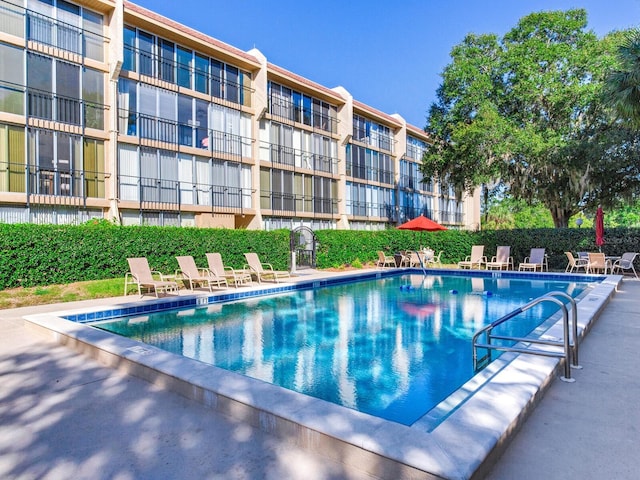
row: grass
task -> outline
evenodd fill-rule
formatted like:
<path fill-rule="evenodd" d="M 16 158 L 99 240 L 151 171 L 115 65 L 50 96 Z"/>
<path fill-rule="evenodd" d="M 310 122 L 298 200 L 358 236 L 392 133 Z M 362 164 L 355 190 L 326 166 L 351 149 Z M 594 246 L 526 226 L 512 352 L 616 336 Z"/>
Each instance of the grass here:
<path fill-rule="evenodd" d="M 0 309 L 6 309 L 40 305 L 58 303 L 122 296 L 123 295 L 124 281 L 123 277 L 105 280 L 87 281 L 61 285 L 54 285 L 25 288 L 22 287 L 0 291 Z M 359 270 L 354 265 L 348 266 L 343 265 L 338 267 L 325 269 L 329 271 L 336 271 Z M 371 263 L 359 267 L 375 268 L 375 264 Z M 455 268 L 455 265 L 443 265 L 443 268 Z"/>
<path fill-rule="evenodd" d="M 41 286 L 28 288 L 17 288 L 0 291 L 0 309 L 5 309 L 39 305 L 57 303 L 121 296 L 123 293 L 124 282 L 123 278 L 92 281 L 78 282 L 70 284 L 60 285 Z"/>

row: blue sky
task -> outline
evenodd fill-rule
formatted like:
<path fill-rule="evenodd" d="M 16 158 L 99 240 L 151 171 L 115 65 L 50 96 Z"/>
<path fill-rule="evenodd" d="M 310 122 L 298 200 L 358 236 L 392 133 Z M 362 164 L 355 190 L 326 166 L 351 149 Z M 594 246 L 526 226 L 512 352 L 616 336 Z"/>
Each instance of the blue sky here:
<path fill-rule="evenodd" d="M 512 28 L 522 16 L 537 11 L 583 8 L 587 10 L 590 29 L 601 37 L 610 31 L 640 26 L 640 0 L 399 0 L 393 1 L 325 0 L 178 0 L 172 1 L 136 0 L 135 3 L 246 51 L 256 47 L 273 63 L 328 87 L 343 86 L 358 100 L 389 114 L 398 113 L 410 124 L 423 128 L 430 104 L 434 101 L 442 70 L 449 62 L 451 48 L 462 41 L 467 33 L 494 33 L 502 35 Z"/>

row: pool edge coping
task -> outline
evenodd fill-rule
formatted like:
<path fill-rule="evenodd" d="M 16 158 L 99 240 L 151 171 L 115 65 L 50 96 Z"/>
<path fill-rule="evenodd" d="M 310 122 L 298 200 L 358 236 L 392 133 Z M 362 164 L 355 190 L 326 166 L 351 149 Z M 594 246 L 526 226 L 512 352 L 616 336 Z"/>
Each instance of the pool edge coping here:
<path fill-rule="evenodd" d="M 430 431 L 417 422 L 411 427 L 381 419 L 196 361 L 68 320 L 60 317 L 69 311 L 24 316 L 29 325 L 52 337 L 57 342 L 96 359 L 107 366 L 144 379 L 278 436 L 362 470 L 364 461 L 369 473 L 384 478 L 401 473 L 428 478 L 467 479 L 478 474 L 501 450 L 528 415 L 557 375 L 561 362 L 553 358 L 518 355 L 440 424 Z M 578 304 L 580 337 L 586 332 L 615 293 L 622 276 L 609 276 L 599 284 Z M 339 277 L 352 279 L 377 274 L 370 271 L 359 275 L 350 273 Z M 502 390 L 508 383 L 510 390 L 506 399 Z M 552 335 L 554 328 L 560 328 L 557 323 L 548 330 Z"/>

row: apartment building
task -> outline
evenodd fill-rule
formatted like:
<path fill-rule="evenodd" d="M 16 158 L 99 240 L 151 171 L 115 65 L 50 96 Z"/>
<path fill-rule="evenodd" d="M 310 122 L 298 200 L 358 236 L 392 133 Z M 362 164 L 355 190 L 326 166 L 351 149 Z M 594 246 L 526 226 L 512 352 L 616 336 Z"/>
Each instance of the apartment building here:
<path fill-rule="evenodd" d="M 480 220 L 478 196 L 457 200 L 448 186 L 422 179 L 419 168 L 423 152 L 429 147 L 429 138 L 420 128 L 407 124 L 401 116 L 387 114 L 354 99 L 346 89 L 325 87 L 269 62 L 263 53 L 255 49 L 245 52 L 129 2 L 118 0 L 0 0 L 0 222 L 81 223 L 93 218 L 106 218 L 127 225 L 163 225 L 265 229 L 305 227 L 316 229 L 385 229 L 422 213 L 452 228 L 477 228 Z"/>

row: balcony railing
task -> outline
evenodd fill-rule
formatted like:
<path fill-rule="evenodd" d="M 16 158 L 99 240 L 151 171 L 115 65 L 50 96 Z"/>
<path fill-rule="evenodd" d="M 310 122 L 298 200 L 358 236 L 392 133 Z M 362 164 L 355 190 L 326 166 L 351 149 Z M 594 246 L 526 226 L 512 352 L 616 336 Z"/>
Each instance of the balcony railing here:
<path fill-rule="evenodd" d="M 231 154 L 240 157 L 251 157 L 251 147 L 252 139 L 247 137 L 205 128 L 144 114 L 134 112 L 124 109 L 119 109 L 119 130 L 122 135 L 138 136 L 141 138 L 179 145 L 190 146 L 217 153 Z"/>
<path fill-rule="evenodd" d="M 388 203 L 378 203 L 354 200 L 346 202 L 347 214 L 351 217 L 360 216 L 380 218 L 390 222 L 395 221 L 396 215 L 396 210 L 394 206 Z"/>
<path fill-rule="evenodd" d="M 293 216 L 299 213 L 336 214 L 337 208 L 338 200 L 316 196 L 267 191 L 261 191 L 261 208 L 271 210 L 276 213 Z"/>
<path fill-rule="evenodd" d="M 136 72 L 141 74 L 173 83 L 234 103 L 251 107 L 251 99 L 252 89 L 240 83 L 221 78 L 210 73 L 176 61 L 129 45 L 124 45 L 124 57 L 123 70 Z"/>
<path fill-rule="evenodd" d="M 0 192 L 71 197 L 88 198 L 105 198 L 105 173 L 92 171 L 57 168 L 45 168 L 37 166 L 14 163 L 0 162 Z"/>
<path fill-rule="evenodd" d="M 376 168 L 365 165 L 354 165 L 351 161 L 347 161 L 346 168 L 346 174 L 351 177 L 371 181 L 392 185 L 394 182 L 394 171 Z"/>
<path fill-rule="evenodd" d="M 312 108 L 306 108 L 301 105 L 298 105 L 289 100 L 277 96 L 271 95 L 269 99 L 269 112 L 274 118 L 287 120 L 294 122 L 301 123 L 331 133 L 336 133 L 338 120 L 331 116 L 318 111 Z"/>
<path fill-rule="evenodd" d="M 329 173 L 336 173 L 338 160 L 332 157 L 292 148 L 286 146 L 269 143 L 268 145 L 270 156 L 270 161 L 275 164 L 282 164 L 294 167 L 302 168 Z"/>
<path fill-rule="evenodd" d="M 121 175 L 118 178 L 120 200 L 139 202 L 145 204 L 165 204 L 172 205 L 178 209 L 182 206 L 189 205 L 211 206 L 213 211 L 217 210 L 239 212 L 251 208 L 251 189 L 238 187 L 197 183 L 186 181 L 162 179 Z"/>
<path fill-rule="evenodd" d="M 104 61 L 104 46 L 109 40 L 101 35 L 24 8 L 4 0 L 0 0 L 0 31 L 42 44 L 60 49 L 99 61 Z"/>
<path fill-rule="evenodd" d="M 62 96 L 49 92 L 29 88 L 27 91 L 27 107 L 28 115 L 35 118 L 57 121 L 63 123 L 97 129 L 104 129 L 104 112 L 109 108 L 105 105 L 74 98 Z"/>

